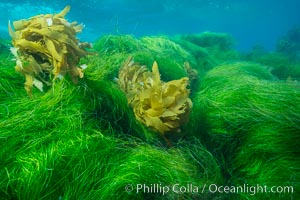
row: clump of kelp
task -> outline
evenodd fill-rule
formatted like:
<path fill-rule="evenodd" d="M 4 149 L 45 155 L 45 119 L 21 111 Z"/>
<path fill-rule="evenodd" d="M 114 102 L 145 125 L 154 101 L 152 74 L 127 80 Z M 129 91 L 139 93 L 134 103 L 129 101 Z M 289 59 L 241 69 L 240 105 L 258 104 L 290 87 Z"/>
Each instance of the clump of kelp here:
<path fill-rule="evenodd" d="M 83 76 L 82 68 L 77 67 L 80 58 L 88 53 L 83 48 L 89 46 L 89 44 L 80 42 L 76 37 L 76 33 L 81 32 L 83 27 L 81 24 L 77 26 L 77 22 L 68 22 L 64 17 L 70 11 L 70 6 L 66 6 L 60 13 L 54 15 L 50 14 L 34 16 L 27 20 L 24 19 L 12 22 L 15 30 L 14 32 L 9 21 L 8 25 L 9 33 L 12 38 L 12 43 L 14 47 L 11 48 L 11 52 L 15 56 L 16 62 L 16 70 L 24 75 L 26 79 L 25 86 L 27 92 L 31 97 L 32 93 L 32 87 L 36 86 L 39 90 L 43 91 L 43 85 L 51 86 L 53 80 L 57 78 L 62 78 L 65 74 L 69 74 L 74 83 L 78 82 L 78 77 L 82 78 Z"/>
<path fill-rule="evenodd" d="M 33 97 L 29 99 L 23 89 L 23 77 L 14 70 L 14 62 L 8 48 L 2 48 L 0 63 L 0 195 L 1 199 L 251 199 L 261 199 L 298 198 L 300 172 L 298 154 L 300 123 L 300 87 L 297 80 L 280 79 L 273 73 L 271 63 L 265 65 L 255 60 L 253 55 L 240 55 L 232 48 L 232 40 L 225 34 L 207 33 L 171 38 L 157 36 L 138 38 L 126 35 L 105 35 L 94 43 L 94 53 L 82 58 L 79 64 L 86 64 L 85 76 L 75 86 L 68 79 L 54 80 L 52 86 L 40 93 L 33 88 Z M 193 104 L 187 125 L 180 125 L 180 132 L 176 129 L 169 132 L 171 145 L 167 144 L 154 129 L 150 129 L 137 120 L 133 111 L 129 106 L 128 98 L 119 85 L 118 75 L 121 67 L 129 56 L 144 69 L 149 77 L 154 63 L 159 67 L 160 79 L 164 83 L 189 77 L 190 85 L 186 87 L 192 92 L 189 97 Z M 234 186 L 244 185 L 294 186 L 294 193 L 263 193 L 253 195 L 249 192 L 221 193 L 217 192 L 213 193 L 207 189 L 210 184 Z M 159 190 L 153 191 L 156 186 L 172 186 L 177 183 L 188 191 L 178 193 L 171 191 L 163 195 Z M 137 183 L 153 188 L 151 192 L 146 188 L 137 192 Z M 197 191 L 191 191 L 191 185 L 199 187 Z"/>
<path fill-rule="evenodd" d="M 132 107 L 136 117 L 138 120 L 147 126 L 153 128 L 160 133 L 163 134 L 167 132 L 178 130 L 181 125 L 187 121 L 192 105 L 192 103 L 189 97 L 189 90 L 186 88 L 189 82 L 189 78 L 185 77 L 178 80 L 174 80 L 167 82 L 161 81 L 158 65 L 154 61 L 151 72 L 147 71 L 145 66 L 141 66 L 133 61 L 132 57 L 129 57 L 119 70 L 118 83 L 120 87 L 125 93 L 127 98 L 128 104 Z"/>

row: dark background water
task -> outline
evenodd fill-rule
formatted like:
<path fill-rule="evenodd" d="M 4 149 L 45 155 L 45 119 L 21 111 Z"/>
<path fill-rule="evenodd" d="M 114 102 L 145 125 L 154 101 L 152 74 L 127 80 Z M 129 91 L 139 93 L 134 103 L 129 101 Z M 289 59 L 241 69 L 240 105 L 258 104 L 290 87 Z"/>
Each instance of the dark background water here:
<path fill-rule="evenodd" d="M 151 35 L 169 35 L 197 33 L 205 31 L 224 32 L 231 34 L 234 38 L 236 42 L 236 48 L 243 51 L 249 51 L 253 45 L 259 44 L 263 46 L 268 50 L 274 49 L 277 39 L 284 34 L 290 29 L 296 26 L 300 26 L 300 0 L 210 0 L 102 0 L 68 0 L 64 1 L 52 0 L 35 1 L 37 0 L 19 1 L 15 0 L 9 1 L 0 0 L 0 37 L 8 37 L 7 28 L 8 19 L 12 21 L 40 14 L 53 13 L 57 13 L 67 5 L 71 5 L 71 10 L 67 17 L 70 21 L 77 21 L 84 24 L 85 28 L 79 36 L 81 40 L 92 42 L 104 34 L 132 34 L 136 36 Z"/>

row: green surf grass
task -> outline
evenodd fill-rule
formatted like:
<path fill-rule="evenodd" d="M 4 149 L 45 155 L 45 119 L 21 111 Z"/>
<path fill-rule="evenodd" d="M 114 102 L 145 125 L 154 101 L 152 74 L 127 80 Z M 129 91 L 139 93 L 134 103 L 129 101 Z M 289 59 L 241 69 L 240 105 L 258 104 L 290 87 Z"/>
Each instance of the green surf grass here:
<path fill-rule="evenodd" d="M 6 73 L 1 74 L 1 84 L 2 98 L 11 93 L 11 97 L 0 99 L 8 111 L 2 113 L 0 122 L 1 132 L 1 146 L 0 195 L 2 199 L 103 199 L 114 198 L 123 199 L 160 198 L 160 194 L 134 193 L 129 193 L 125 191 L 126 184 L 151 184 L 156 182 L 169 185 L 178 183 L 183 184 L 193 183 L 199 185 L 212 180 L 222 181 L 218 165 L 211 154 L 202 147 L 194 145 L 199 152 L 195 157 L 186 145 L 167 150 L 158 135 L 147 129 L 135 120 L 133 113 L 128 106 L 125 96 L 117 86 L 113 79 L 121 63 L 129 54 L 122 52 L 117 54 L 102 56 L 92 55 L 80 61 L 89 66 L 85 74 L 85 78 L 77 85 L 73 85 L 67 78 L 55 81 L 52 88 L 46 88 L 44 94 L 34 89 L 34 96 L 31 100 L 24 92 L 22 77 L 15 73 L 13 67 L 13 62 L 7 60 L 0 69 Z M 170 193 L 163 196 L 168 199 L 179 198 L 193 198 L 194 194 L 178 194 Z M 6 70 L 5 66 L 7 61 L 11 65 Z M 210 171 L 206 169 L 205 165 L 212 167 Z"/>
<path fill-rule="evenodd" d="M 194 100 L 194 108 L 191 123 L 195 130 L 201 130 L 201 126 L 207 128 L 198 133 L 208 148 L 212 150 L 218 156 L 220 160 L 224 160 L 225 177 L 229 179 L 231 184 L 236 185 L 241 185 L 244 183 L 251 185 L 286 186 L 292 186 L 295 190 L 299 190 L 300 163 L 296 156 L 300 153 L 299 149 L 300 115 L 300 88 L 297 83 L 283 82 L 276 82 L 267 68 L 256 64 L 246 63 L 234 63 L 216 67 L 205 76 L 201 84 L 201 89 Z M 254 197 L 258 199 L 291 198 L 300 198 L 296 192 L 292 194 L 271 194 L 273 195 L 259 194 Z M 242 198 L 248 199 L 250 194 L 241 194 Z"/>
<path fill-rule="evenodd" d="M 103 199 L 111 198 L 126 199 L 150 198 L 153 194 L 141 193 L 127 193 L 125 189 L 126 184 L 153 183 L 160 181 L 164 184 L 187 183 L 192 182 L 196 184 L 201 184 L 212 179 L 220 179 L 220 173 L 216 162 L 210 153 L 199 147 L 203 160 L 191 158 L 189 149 L 184 146 L 177 149 L 169 150 L 160 147 L 150 146 L 139 139 L 129 134 L 125 135 L 117 132 L 117 128 L 112 125 L 110 130 L 105 124 L 112 120 L 114 112 L 115 117 L 127 119 L 119 114 L 118 107 L 122 101 L 114 102 L 113 106 L 116 110 L 110 110 L 112 119 L 106 119 L 109 115 L 105 114 L 95 117 L 95 113 L 91 113 L 91 109 L 99 109 L 104 113 L 109 105 L 97 95 L 89 95 L 91 91 L 82 86 L 74 86 L 66 80 L 55 83 L 53 89 L 32 99 L 26 97 L 18 99 L 10 105 L 10 114 L 2 119 L 0 123 L 1 131 L 1 180 L 0 184 L 1 190 L 1 196 L 5 199 Z M 99 82 L 99 86 L 93 85 L 93 94 L 99 92 L 110 100 L 115 101 L 120 98 L 112 86 Z M 206 168 L 199 170 L 199 164 L 204 165 L 215 166 L 208 173 Z M 169 200 L 176 194 L 170 193 Z M 176 196 L 185 196 L 184 193 Z M 92 104 L 98 100 L 97 105 Z M 118 123 L 118 126 L 126 126 Z"/>
<path fill-rule="evenodd" d="M 1 54 L 0 65 L 0 199 L 269 199 L 300 198 L 298 194 L 261 194 L 239 193 L 228 194 L 201 190 L 204 185 L 247 185 L 265 184 L 269 186 L 278 185 L 292 185 L 295 191 L 299 191 L 300 165 L 298 157 L 299 153 L 300 95 L 299 82 L 278 80 L 272 70 L 271 63 L 265 63 L 267 66 L 249 62 L 227 62 L 241 58 L 232 48 L 226 35 L 212 34 L 189 37 L 202 40 L 201 44 L 179 37 L 172 40 L 166 37 L 153 37 L 135 38 L 131 36 L 104 36 L 97 41 L 91 54 L 81 60 L 81 64 L 88 64 L 83 77 L 77 85 L 73 85 L 67 76 L 64 80 L 56 80 L 52 88 L 46 88 L 43 93 L 37 90 L 33 91 L 34 96 L 31 100 L 25 93 L 23 77 L 16 73 L 14 69 L 15 64 L 7 49 Z M 189 123 L 182 128 L 182 132 L 170 137 L 174 145 L 170 148 L 159 135 L 138 122 L 128 105 L 125 96 L 116 83 L 119 68 L 128 56 L 133 56 L 136 62 L 147 65 L 150 69 L 153 62 L 157 60 L 164 81 L 180 78 L 187 75 L 183 67 L 183 62 L 188 61 L 199 73 L 200 82 L 191 84 L 193 108 Z M 188 192 L 178 193 L 173 191 L 166 193 L 137 191 L 138 184 L 167 186 L 171 188 L 175 184 L 186 187 L 191 184 L 200 188 L 197 193 Z M 278 67 L 287 60 L 278 58 Z M 202 39 L 209 36 L 209 40 Z"/>

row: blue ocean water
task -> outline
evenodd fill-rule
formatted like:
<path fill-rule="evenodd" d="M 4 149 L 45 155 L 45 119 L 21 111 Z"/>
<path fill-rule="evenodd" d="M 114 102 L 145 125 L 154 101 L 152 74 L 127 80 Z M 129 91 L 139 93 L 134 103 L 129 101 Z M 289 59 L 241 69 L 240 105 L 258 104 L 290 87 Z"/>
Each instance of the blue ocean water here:
<path fill-rule="evenodd" d="M 230 0 L 83 0 L 67 0 L 63 1 L 53 0 L 48 0 L 38 1 L 34 0 L 20 1 L 16 0 L 6 1 L 0 0 L 0 37 L 4 38 L 8 38 L 7 27 L 8 20 L 12 21 L 30 17 L 38 14 L 57 13 L 67 5 L 71 5 L 71 9 L 66 18 L 72 21 L 77 21 L 84 24 L 85 28 L 82 33 L 78 36 L 81 40 L 92 42 L 103 35 L 108 34 L 131 34 L 136 36 L 151 35 L 170 35 L 198 33 L 206 31 L 230 33 L 236 41 L 236 49 L 243 51 L 248 51 L 255 45 L 259 44 L 268 50 L 273 50 L 279 37 L 295 26 L 300 26 L 300 1 L 298 0 Z"/>

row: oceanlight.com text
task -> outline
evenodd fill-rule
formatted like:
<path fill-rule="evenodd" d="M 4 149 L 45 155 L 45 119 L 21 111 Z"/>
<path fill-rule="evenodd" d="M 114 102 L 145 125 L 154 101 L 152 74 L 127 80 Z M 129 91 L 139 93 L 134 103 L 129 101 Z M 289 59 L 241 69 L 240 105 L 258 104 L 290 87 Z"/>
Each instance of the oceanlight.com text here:
<path fill-rule="evenodd" d="M 239 193 L 245 193 L 251 195 L 266 193 L 283 193 L 290 194 L 294 193 L 294 186 L 270 186 L 257 184 L 253 185 L 246 184 L 234 186 L 226 186 L 214 184 L 205 184 L 201 186 L 193 184 L 188 184 L 184 185 L 178 184 L 169 185 L 157 184 L 129 184 L 125 186 L 125 192 L 142 193 L 155 193 L 165 195 L 169 193 L 176 193 L 180 194 L 185 193 L 190 193 L 194 194 L 199 193 L 218 193 L 222 194 Z"/>

